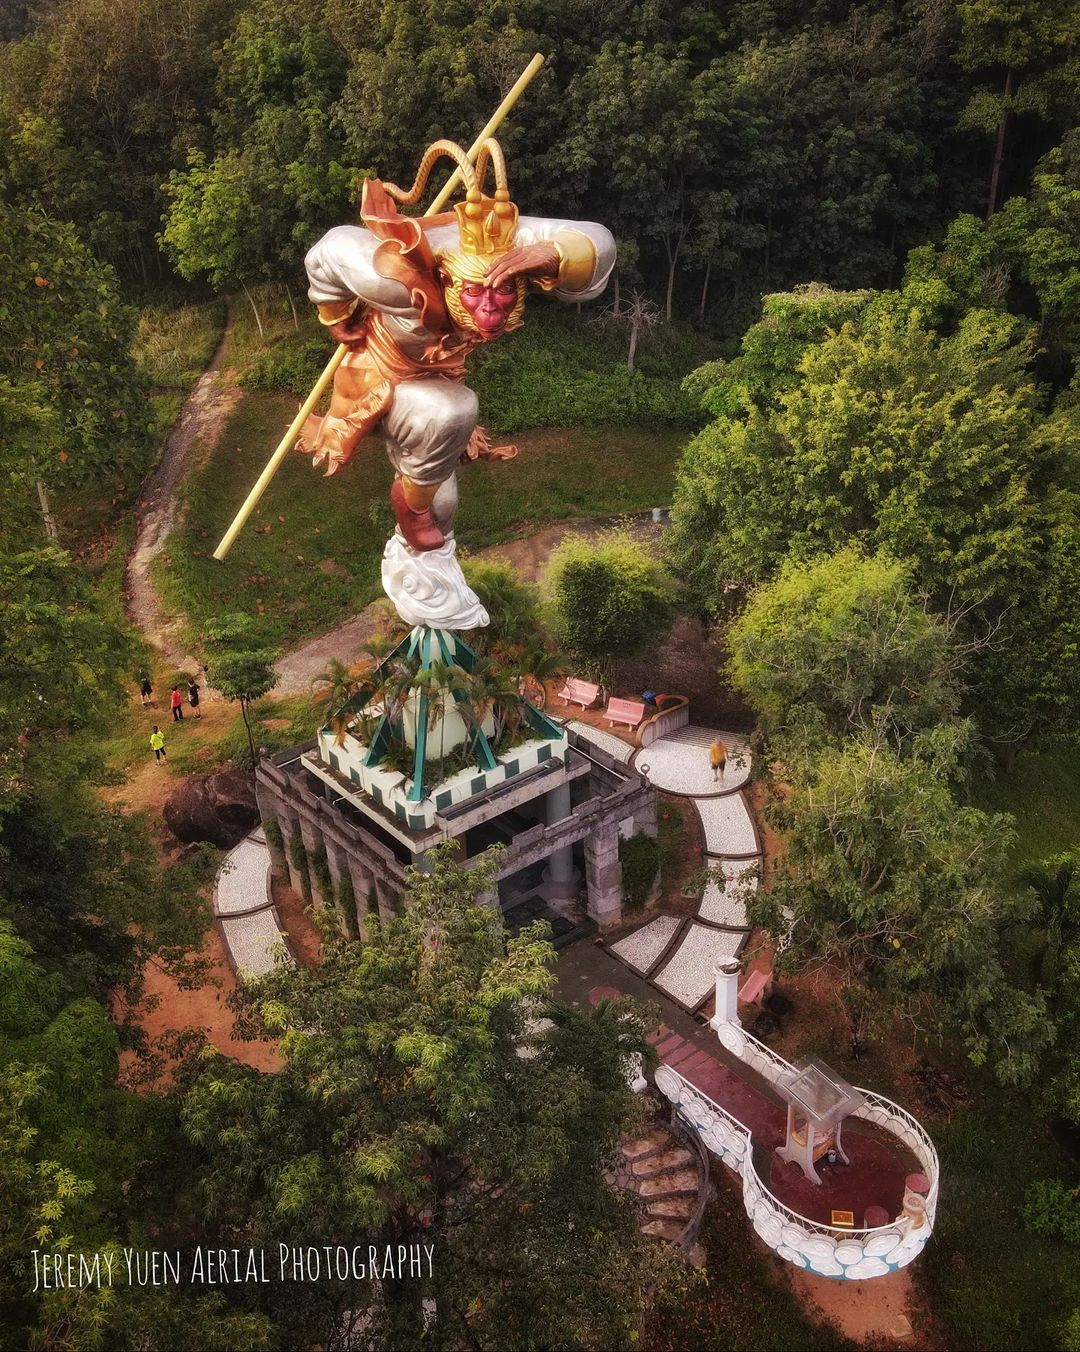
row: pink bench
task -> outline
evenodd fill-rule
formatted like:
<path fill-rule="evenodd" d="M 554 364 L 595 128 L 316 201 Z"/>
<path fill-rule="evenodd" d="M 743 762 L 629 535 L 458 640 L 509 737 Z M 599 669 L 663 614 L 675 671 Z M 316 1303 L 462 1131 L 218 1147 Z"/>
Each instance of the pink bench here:
<path fill-rule="evenodd" d="M 569 704 L 577 704 L 586 709 L 595 703 L 599 695 L 599 685 L 576 679 L 570 677 L 558 693 L 558 698 Z"/>
<path fill-rule="evenodd" d="M 738 991 L 738 1002 L 750 1004 L 760 1002 L 766 993 L 771 982 L 771 972 L 759 970 L 751 973 Z"/>
<path fill-rule="evenodd" d="M 602 717 L 612 725 L 619 724 L 624 724 L 630 728 L 637 727 L 642 721 L 645 716 L 645 706 L 643 702 L 611 698 Z"/>

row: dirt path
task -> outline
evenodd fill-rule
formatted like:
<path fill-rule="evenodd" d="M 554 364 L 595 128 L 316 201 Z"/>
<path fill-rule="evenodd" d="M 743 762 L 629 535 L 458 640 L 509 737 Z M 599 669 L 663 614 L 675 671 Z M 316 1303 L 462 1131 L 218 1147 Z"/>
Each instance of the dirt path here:
<path fill-rule="evenodd" d="M 139 509 L 136 542 L 127 566 L 128 612 L 141 631 L 174 668 L 196 670 L 201 664 L 183 651 L 176 641 L 177 626 L 174 619 L 163 615 L 150 579 L 151 566 L 178 520 L 178 488 L 191 448 L 198 441 L 212 447 L 241 392 L 235 383 L 222 379 L 222 363 L 232 335 L 233 311 L 229 301 L 223 334 L 209 365 L 194 386 L 167 437 L 160 461 L 146 482 Z"/>
<path fill-rule="evenodd" d="M 275 695 L 310 693 L 312 682 L 334 657 L 347 662 L 376 630 L 379 611 L 384 602 L 373 603 L 334 629 L 300 646 L 280 659 L 276 666 L 277 682 L 271 693 Z M 544 577 L 552 553 L 568 534 L 596 535 L 622 518 L 604 517 L 591 519 L 576 519 L 546 526 L 528 537 L 489 547 L 477 552 L 474 557 L 487 561 L 510 564 L 524 581 L 537 582 Z M 663 527 L 653 523 L 649 511 L 633 517 L 631 528 L 634 534 L 644 541 L 658 539 Z"/>

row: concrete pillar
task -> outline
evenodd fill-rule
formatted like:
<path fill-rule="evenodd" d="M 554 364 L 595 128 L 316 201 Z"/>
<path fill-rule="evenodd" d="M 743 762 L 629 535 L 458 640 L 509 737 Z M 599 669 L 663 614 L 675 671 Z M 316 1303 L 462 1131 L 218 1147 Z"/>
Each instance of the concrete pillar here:
<path fill-rule="evenodd" d="M 303 894 L 303 877 L 294 862 L 292 846 L 294 837 L 300 830 L 299 818 L 295 812 L 285 808 L 279 815 L 279 823 L 282 829 L 289 885 L 298 896 Z"/>
<path fill-rule="evenodd" d="M 279 882 L 287 882 L 289 877 L 287 855 L 288 833 L 288 825 L 282 805 L 275 795 L 265 790 L 259 790 L 259 807 L 271 863 L 271 869 L 274 879 Z M 279 844 L 275 838 L 274 826 L 280 834 L 281 840 Z M 272 829 L 266 830 L 268 824 Z"/>
<path fill-rule="evenodd" d="M 369 903 L 370 899 L 375 895 L 375 887 L 373 875 L 360 861 L 350 854 L 347 859 L 353 890 L 358 925 L 362 934 L 366 934 L 367 919 L 372 912 Z"/>
<path fill-rule="evenodd" d="M 636 807 L 633 814 L 634 824 L 634 834 L 645 834 L 656 838 L 658 830 L 657 823 L 657 802 L 655 794 L 650 794 L 648 801 Z"/>
<path fill-rule="evenodd" d="M 709 1024 L 716 1031 L 728 1024 L 741 1025 L 738 1013 L 738 989 L 741 972 L 741 964 L 737 958 L 728 958 L 717 961 L 714 966 L 715 992 L 715 1013 Z"/>
<path fill-rule="evenodd" d="M 569 844 L 557 849 L 548 857 L 542 878 L 545 897 L 553 899 L 568 899 L 577 895 L 580 880 L 580 876 L 573 862 L 573 846 Z M 546 824 L 551 826 L 564 821 L 572 815 L 570 783 L 564 783 L 544 795 L 544 813 Z"/>
<path fill-rule="evenodd" d="M 326 849 L 328 867 L 335 891 L 335 910 L 340 931 L 347 936 L 354 932 L 343 913 L 341 896 L 344 880 L 348 878 L 349 890 L 352 890 L 352 880 L 347 854 L 340 846 L 324 838 Z M 364 934 L 363 926 L 359 924 L 359 916 L 355 916 L 361 938 Z"/>
<path fill-rule="evenodd" d="M 333 905 L 333 896 L 324 896 L 324 890 L 318 878 L 314 864 L 315 857 L 322 847 L 322 835 L 317 826 L 303 816 L 300 820 L 301 834 L 307 855 L 308 875 L 313 900 L 316 905 Z"/>
<path fill-rule="evenodd" d="M 620 924 L 622 919 L 622 872 L 619 857 L 619 834 L 616 824 L 601 824 L 585 842 L 585 848 L 588 914 L 602 930 Z"/>
<path fill-rule="evenodd" d="M 397 912 L 400 899 L 398 892 L 385 880 L 376 876 L 374 880 L 374 889 L 378 904 L 378 911 L 382 922 L 388 922 L 394 918 Z"/>

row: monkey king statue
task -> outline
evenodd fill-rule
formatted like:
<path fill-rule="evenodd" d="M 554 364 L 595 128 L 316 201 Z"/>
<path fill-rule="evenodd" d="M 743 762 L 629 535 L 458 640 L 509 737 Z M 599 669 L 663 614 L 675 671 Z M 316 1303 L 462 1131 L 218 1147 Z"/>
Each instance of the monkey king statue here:
<path fill-rule="evenodd" d="M 520 327 L 528 285 L 574 301 L 592 300 L 603 292 L 616 258 L 613 236 L 601 225 L 521 216 L 509 195 L 504 157 L 496 140 L 484 143 L 473 168 L 465 152 L 451 141 L 438 140 L 425 153 L 410 191 L 376 180 L 365 181 L 360 215 L 363 225 L 333 227 L 307 254 L 309 294 L 332 338 L 349 348 L 336 372 L 328 415 L 308 418 L 297 447 L 332 474 L 349 462 L 366 433 L 378 427 L 396 472 L 390 495 L 399 531 L 387 546 L 382 575 L 387 592 L 407 622 L 468 629 L 487 622 L 455 563 L 452 527 L 457 500 L 456 467 L 463 460 L 512 458 L 516 447 L 494 447 L 478 421 L 478 400 L 465 384 L 465 359 L 474 347 Z M 451 212 L 422 218 L 399 215 L 397 206 L 417 203 L 438 158 L 455 160 L 467 191 Z M 495 196 L 486 195 L 485 178 L 494 168 Z"/>

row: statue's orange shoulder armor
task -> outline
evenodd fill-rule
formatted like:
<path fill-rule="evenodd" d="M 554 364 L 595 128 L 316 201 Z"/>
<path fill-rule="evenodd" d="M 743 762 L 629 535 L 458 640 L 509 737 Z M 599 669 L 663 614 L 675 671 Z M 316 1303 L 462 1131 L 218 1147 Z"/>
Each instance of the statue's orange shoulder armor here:
<path fill-rule="evenodd" d="M 436 258 L 423 228 L 439 222 L 439 218 L 420 219 L 401 215 L 379 179 L 369 179 L 364 182 L 360 214 L 363 224 L 382 242 L 373 255 L 373 265 L 380 276 L 397 281 L 405 286 L 425 328 L 435 334 L 448 332 L 451 327 L 440 286 L 436 276 Z"/>

